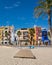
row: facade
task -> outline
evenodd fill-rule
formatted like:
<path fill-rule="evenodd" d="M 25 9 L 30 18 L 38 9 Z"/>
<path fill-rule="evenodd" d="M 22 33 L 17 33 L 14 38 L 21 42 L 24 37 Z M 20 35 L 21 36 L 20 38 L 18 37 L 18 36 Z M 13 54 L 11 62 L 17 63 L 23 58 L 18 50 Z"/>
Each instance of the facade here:
<path fill-rule="evenodd" d="M 34 27 L 35 33 L 34 35 L 35 45 L 37 44 L 38 46 L 38 41 L 41 40 L 42 35 L 41 28 L 42 27 L 36 27 L 38 26 Z"/>
<path fill-rule="evenodd" d="M 9 44 L 8 34 L 9 30 L 9 27 L 7 26 L 4 27 L 3 36 L 3 44 Z"/>
<path fill-rule="evenodd" d="M 34 32 L 34 36 L 33 40 L 34 38 L 33 45 L 38 45 L 38 42 L 41 41 L 42 37 L 42 32 L 40 31 L 42 31 L 41 27 L 36 27 L 38 26 L 34 27 L 35 33 Z M 23 44 L 26 42 L 23 42 L 29 40 L 29 43 L 30 45 L 30 39 L 29 39 L 30 35 L 29 33 L 29 29 L 23 29 L 25 28 L 22 29 L 16 30 L 21 32 L 20 38 L 21 44 Z M 17 37 L 17 40 L 19 40 L 19 37 Z"/>
<path fill-rule="evenodd" d="M 50 40 L 48 36 L 48 31 L 46 29 L 42 29 L 42 40 L 43 44 L 50 45 Z"/>
<path fill-rule="evenodd" d="M 16 45 L 19 44 L 19 40 L 20 40 L 20 44 L 23 45 L 30 45 L 30 39 L 29 28 L 24 28 L 14 31 L 14 26 L 4 26 L 0 27 L 0 44 L 4 44 L 9 45 L 11 43 L 12 44 L 16 43 Z M 33 41 L 33 45 L 38 45 L 43 43 L 40 42 L 43 42 L 42 37 L 43 39 L 43 35 L 42 30 L 45 30 L 44 28 L 39 27 L 35 26 L 37 27 L 34 27 L 35 33 L 34 34 Z M 18 37 L 17 32 L 20 31 L 21 33 L 20 37 Z M 49 40 L 50 40 L 48 36 L 47 36 Z M 46 30 L 46 31 L 47 31 L 48 30 Z M 48 35 L 48 34 L 47 33 L 47 35 Z M 44 38 L 44 40 L 45 40 L 45 39 Z M 16 41 L 16 42 L 15 43 L 15 41 Z"/>
<path fill-rule="evenodd" d="M 21 44 L 23 44 L 28 43 L 29 44 L 28 31 L 28 29 L 27 28 L 23 28 L 16 31 L 16 35 L 19 30 L 21 33 L 20 38 Z M 17 40 L 19 40 L 19 37 L 17 35 Z"/>
<path fill-rule="evenodd" d="M 9 45 L 9 43 L 13 43 L 14 39 L 14 27 L 12 26 L 2 26 L 4 27 L 0 27 L 0 42 L 1 44 L 5 44 Z"/>
<path fill-rule="evenodd" d="M 48 31 L 48 36 L 49 40 L 51 40 L 50 31 L 49 29 Z"/>
<path fill-rule="evenodd" d="M 9 34 L 11 42 L 12 43 L 14 43 L 15 38 L 14 33 L 14 26 L 10 26 L 9 29 Z"/>
<path fill-rule="evenodd" d="M 4 26 L 0 27 L 0 45 L 2 43 L 3 37 L 4 27 L 2 27 Z"/>

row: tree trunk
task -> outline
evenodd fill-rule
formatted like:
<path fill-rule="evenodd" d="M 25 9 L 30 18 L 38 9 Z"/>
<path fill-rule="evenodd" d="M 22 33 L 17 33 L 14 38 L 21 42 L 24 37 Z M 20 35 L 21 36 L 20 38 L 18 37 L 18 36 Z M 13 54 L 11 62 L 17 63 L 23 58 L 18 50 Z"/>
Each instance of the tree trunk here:
<path fill-rule="evenodd" d="M 52 43 L 52 27 L 50 31 L 51 39 L 51 45 Z"/>
<path fill-rule="evenodd" d="M 51 45 L 52 43 L 52 28 L 51 17 L 51 10 L 48 10 L 48 22 L 50 31 L 51 41 Z"/>
<path fill-rule="evenodd" d="M 21 45 L 20 40 L 20 36 L 18 42 L 20 48 Z"/>
<path fill-rule="evenodd" d="M 31 45 L 33 45 L 33 37 L 31 35 Z"/>

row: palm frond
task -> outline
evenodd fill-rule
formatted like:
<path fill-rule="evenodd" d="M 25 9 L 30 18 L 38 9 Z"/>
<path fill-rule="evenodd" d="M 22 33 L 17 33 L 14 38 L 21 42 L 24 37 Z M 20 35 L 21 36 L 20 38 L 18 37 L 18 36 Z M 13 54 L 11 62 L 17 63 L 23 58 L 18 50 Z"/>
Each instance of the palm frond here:
<path fill-rule="evenodd" d="M 20 38 L 21 33 L 19 30 L 17 33 L 17 34 Z"/>
<path fill-rule="evenodd" d="M 50 5 L 52 8 L 52 1 Z"/>
<path fill-rule="evenodd" d="M 40 0 L 39 3 L 39 5 L 34 8 L 34 13 L 35 17 L 38 17 L 43 14 L 43 13 L 48 14 L 48 10 L 51 10 L 52 12 L 52 0 Z"/>
<path fill-rule="evenodd" d="M 37 11 L 39 9 L 44 9 L 46 7 L 42 6 L 38 6 L 34 8 L 34 11 Z"/>
<path fill-rule="evenodd" d="M 42 10 L 41 12 L 37 12 L 35 15 L 36 19 L 37 18 L 42 14 L 43 14 Z"/>
<path fill-rule="evenodd" d="M 46 4 L 46 2 L 42 1 L 40 1 L 39 4 L 45 6 Z"/>
<path fill-rule="evenodd" d="M 52 1 L 52 0 L 44 0 L 48 3 L 46 4 L 50 4 Z"/>
<path fill-rule="evenodd" d="M 34 28 L 30 28 L 29 30 L 29 34 L 32 36 L 34 36 L 35 31 Z"/>

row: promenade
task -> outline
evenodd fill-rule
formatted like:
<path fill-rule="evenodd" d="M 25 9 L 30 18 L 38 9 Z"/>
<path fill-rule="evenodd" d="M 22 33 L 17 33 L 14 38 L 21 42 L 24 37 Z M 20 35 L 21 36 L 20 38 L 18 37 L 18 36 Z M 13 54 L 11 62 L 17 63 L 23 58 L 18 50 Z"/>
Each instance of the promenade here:
<path fill-rule="evenodd" d="M 34 49 L 30 49 L 35 57 L 37 58 L 35 59 L 30 59 L 26 58 L 28 59 L 24 58 L 14 58 L 14 57 L 19 50 L 24 49 L 24 48 L 10 47 L 4 46 L 0 46 L 0 65 L 52 65 L 52 47 L 35 47 Z M 28 47 L 27 49 L 29 49 Z"/>

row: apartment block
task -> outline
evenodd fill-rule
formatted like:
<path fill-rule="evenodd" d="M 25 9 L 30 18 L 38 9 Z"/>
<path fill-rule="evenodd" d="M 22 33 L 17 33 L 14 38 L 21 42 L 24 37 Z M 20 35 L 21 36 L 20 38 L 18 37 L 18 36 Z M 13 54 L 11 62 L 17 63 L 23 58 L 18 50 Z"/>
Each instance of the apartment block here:
<path fill-rule="evenodd" d="M 21 44 L 23 44 L 28 43 L 29 45 L 29 41 L 28 32 L 29 30 L 27 28 L 23 28 L 16 31 L 16 35 L 19 30 L 21 33 L 20 38 Z M 19 37 L 17 36 L 18 37 L 17 40 L 19 40 Z"/>
<path fill-rule="evenodd" d="M 2 43 L 3 39 L 3 37 L 4 27 L 2 27 L 4 26 L 0 27 L 0 45 Z"/>
<path fill-rule="evenodd" d="M 14 41 L 14 27 L 12 26 L 2 26 L 4 27 L 0 27 L 0 40 L 1 44 L 7 44 L 8 46 L 9 43 L 13 43 Z"/>

